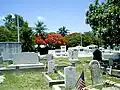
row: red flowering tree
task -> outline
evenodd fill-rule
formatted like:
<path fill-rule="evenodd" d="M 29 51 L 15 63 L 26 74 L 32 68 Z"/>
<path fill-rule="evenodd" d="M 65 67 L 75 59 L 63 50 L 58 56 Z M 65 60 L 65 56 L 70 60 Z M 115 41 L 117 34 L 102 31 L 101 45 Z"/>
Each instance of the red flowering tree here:
<path fill-rule="evenodd" d="M 45 45 L 45 43 L 46 45 L 45 40 L 42 39 L 41 36 L 37 35 L 36 37 L 35 35 L 35 43 L 39 46 L 36 48 L 38 52 L 42 52 L 41 51 L 40 45 Z"/>
<path fill-rule="evenodd" d="M 42 36 L 37 35 L 35 38 L 35 42 L 40 45 L 45 45 L 46 44 L 45 41 L 40 37 Z"/>
<path fill-rule="evenodd" d="M 46 41 L 46 45 L 47 43 L 50 48 L 62 46 L 60 45 L 66 45 L 67 43 L 67 39 L 59 34 L 51 33 L 50 33 L 46 36 L 45 43 Z"/>

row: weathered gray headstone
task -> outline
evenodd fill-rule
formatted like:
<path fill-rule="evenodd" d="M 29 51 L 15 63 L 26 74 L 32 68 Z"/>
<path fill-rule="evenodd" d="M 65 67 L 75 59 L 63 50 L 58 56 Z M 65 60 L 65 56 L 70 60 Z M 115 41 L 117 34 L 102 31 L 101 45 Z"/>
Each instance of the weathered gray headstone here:
<path fill-rule="evenodd" d="M 73 57 L 71 57 L 75 60 L 79 59 L 78 58 L 78 50 L 77 49 L 73 49 L 73 54 L 72 52 L 73 56 L 72 54 Z"/>
<path fill-rule="evenodd" d="M 89 67 L 91 72 L 92 83 L 93 85 L 102 83 L 101 73 L 100 69 L 100 65 L 98 61 L 97 60 L 93 60 L 89 63 Z"/>
<path fill-rule="evenodd" d="M 109 66 L 113 66 L 113 60 L 111 59 L 109 59 Z"/>
<path fill-rule="evenodd" d="M 69 66 L 64 68 L 65 80 L 65 87 L 68 88 L 74 88 L 76 83 L 76 68 L 72 66 Z"/>
<path fill-rule="evenodd" d="M 73 50 L 69 49 L 68 50 L 69 61 L 71 61 L 72 57 L 72 51 Z"/>
<path fill-rule="evenodd" d="M 46 55 L 47 61 L 53 60 L 53 54 L 48 54 Z"/>
<path fill-rule="evenodd" d="M 48 60 L 48 73 L 53 73 L 55 69 L 55 64 L 54 60 L 50 60 L 49 62 Z"/>
<path fill-rule="evenodd" d="M 110 66 L 109 71 L 110 76 L 112 73 L 112 72 L 113 60 L 111 59 L 109 59 L 109 68 Z"/>
<path fill-rule="evenodd" d="M 112 73 L 112 66 L 110 66 L 109 71 L 110 76 Z"/>
<path fill-rule="evenodd" d="M 78 50 L 76 49 L 70 49 L 69 51 L 68 49 L 69 59 L 69 60 L 73 62 L 78 60 Z"/>
<path fill-rule="evenodd" d="M 38 56 L 37 53 L 31 52 L 24 52 L 16 54 L 13 56 L 13 64 L 39 64 Z"/>

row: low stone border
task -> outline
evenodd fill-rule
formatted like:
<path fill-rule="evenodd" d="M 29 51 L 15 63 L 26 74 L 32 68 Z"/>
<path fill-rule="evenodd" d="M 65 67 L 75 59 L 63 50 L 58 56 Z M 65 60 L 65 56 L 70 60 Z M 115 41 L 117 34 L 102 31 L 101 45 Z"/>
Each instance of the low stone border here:
<path fill-rule="evenodd" d="M 61 86 L 65 87 L 65 84 L 60 84 L 58 85 L 54 85 L 52 86 L 52 90 L 63 90 L 59 87 Z"/>
<path fill-rule="evenodd" d="M 0 71 L 10 71 L 23 70 L 32 69 L 30 70 L 35 69 L 40 69 L 40 71 L 46 71 L 46 66 L 44 65 L 41 65 L 37 66 L 33 66 L 27 67 L 29 66 L 24 67 L 26 66 L 22 67 L 14 67 L 16 66 L 12 67 L 0 67 Z M 67 66 L 56 66 L 58 65 L 54 66 L 57 67 L 55 68 L 59 70 L 64 68 L 65 67 Z"/>
<path fill-rule="evenodd" d="M 114 86 L 120 89 L 120 84 L 109 80 L 106 80 L 105 82 Z"/>
<path fill-rule="evenodd" d="M 4 67 L 0 68 L 0 71 L 12 71 L 19 70 L 23 70 L 32 69 L 30 70 L 35 69 L 39 69 L 43 71 L 45 67 L 46 66 L 34 66 L 30 67 L 19 67 L 21 68 L 11 67 L 12 68 Z"/>
<path fill-rule="evenodd" d="M 112 76 L 119 77 L 120 77 L 120 70 L 114 69 L 111 70 L 111 75 L 109 72 L 110 68 L 106 68 L 107 73 Z M 101 67 L 102 71 L 104 68 L 105 67 Z"/>
<path fill-rule="evenodd" d="M 45 77 L 45 80 L 48 84 L 50 86 L 58 84 L 64 84 L 64 80 L 54 80 L 47 74 L 45 73 L 47 72 L 42 72 Z M 58 70 L 58 74 L 63 77 L 65 76 L 59 71 Z"/>
<path fill-rule="evenodd" d="M 58 74 L 62 76 L 63 77 L 65 77 L 65 75 L 59 71 L 58 70 Z"/>

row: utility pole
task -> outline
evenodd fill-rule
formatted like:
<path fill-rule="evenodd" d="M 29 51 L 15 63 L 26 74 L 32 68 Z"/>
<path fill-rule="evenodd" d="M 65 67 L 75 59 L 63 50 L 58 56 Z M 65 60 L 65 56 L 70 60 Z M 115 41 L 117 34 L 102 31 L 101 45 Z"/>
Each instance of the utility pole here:
<path fill-rule="evenodd" d="M 81 41 L 81 47 L 82 45 L 82 33 L 80 33 Z"/>
<path fill-rule="evenodd" d="M 11 17 L 17 19 L 17 32 L 18 42 L 20 42 L 20 38 L 19 31 L 19 17 L 20 16 L 16 15 L 16 18 L 14 14 L 10 14 L 13 16 Z"/>
<path fill-rule="evenodd" d="M 19 31 L 19 17 L 17 15 L 17 31 L 18 29 L 17 33 L 18 37 L 18 42 L 20 42 L 20 38 Z"/>

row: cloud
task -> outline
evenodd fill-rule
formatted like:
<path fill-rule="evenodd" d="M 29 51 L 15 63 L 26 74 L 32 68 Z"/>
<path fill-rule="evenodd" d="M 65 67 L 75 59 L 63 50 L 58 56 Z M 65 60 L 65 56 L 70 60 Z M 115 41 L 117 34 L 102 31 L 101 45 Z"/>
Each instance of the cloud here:
<path fill-rule="evenodd" d="M 39 17 L 38 15 L 37 20 L 42 21 L 46 20 L 44 17 L 40 16 Z"/>
<path fill-rule="evenodd" d="M 33 24 L 28 24 L 29 27 L 35 27 L 35 25 Z"/>

